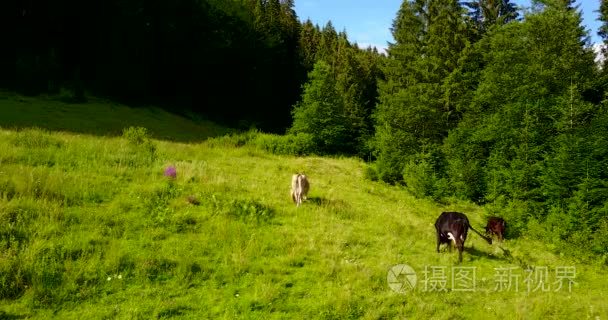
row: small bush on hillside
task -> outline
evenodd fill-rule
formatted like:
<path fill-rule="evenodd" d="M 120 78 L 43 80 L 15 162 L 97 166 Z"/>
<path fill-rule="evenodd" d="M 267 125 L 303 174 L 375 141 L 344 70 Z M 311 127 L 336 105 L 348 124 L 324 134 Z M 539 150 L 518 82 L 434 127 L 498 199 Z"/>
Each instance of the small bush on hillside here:
<path fill-rule="evenodd" d="M 242 220 L 246 222 L 267 222 L 274 217 L 275 213 L 273 209 L 254 200 L 248 200 L 232 200 L 228 202 L 225 208 L 228 215 Z"/>
<path fill-rule="evenodd" d="M 143 164 L 153 162 L 156 158 L 156 145 L 151 140 L 147 129 L 143 127 L 130 127 L 123 130 L 123 136 L 129 143 L 141 160 L 145 163 Z"/>
<path fill-rule="evenodd" d="M 123 129 L 123 137 L 128 140 L 131 144 L 138 145 L 144 144 L 145 142 L 149 140 L 149 136 L 148 131 L 146 128 L 142 127 L 131 127 Z"/>
<path fill-rule="evenodd" d="M 247 222 L 259 223 L 268 222 L 275 216 L 275 210 L 272 208 L 254 200 L 248 199 L 231 199 L 229 200 L 214 194 L 210 196 L 210 204 L 212 205 L 212 209 L 215 214 L 221 214 Z"/>
<path fill-rule="evenodd" d="M 364 177 L 369 180 L 374 181 L 378 181 L 379 179 L 379 177 L 377 169 L 372 165 L 367 165 L 364 170 Z"/>

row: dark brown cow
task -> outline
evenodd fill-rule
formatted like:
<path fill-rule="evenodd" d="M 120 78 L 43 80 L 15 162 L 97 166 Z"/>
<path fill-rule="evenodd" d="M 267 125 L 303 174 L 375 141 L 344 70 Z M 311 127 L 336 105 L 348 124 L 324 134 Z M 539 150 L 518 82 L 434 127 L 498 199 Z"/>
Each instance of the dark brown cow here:
<path fill-rule="evenodd" d="M 459 262 L 462 262 L 462 254 L 469 227 L 471 229 L 490 244 L 492 244 L 491 238 L 485 236 L 473 228 L 470 224 L 467 216 L 462 213 L 456 212 L 443 212 L 437 219 L 435 225 L 437 236 L 437 252 L 439 252 L 439 248 L 442 243 L 447 243 L 449 247 L 452 240 L 459 251 Z"/>
<path fill-rule="evenodd" d="M 496 235 L 499 241 L 503 241 L 506 228 L 506 223 L 504 219 L 499 217 L 489 217 L 486 227 L 486 234 L 490 236 L 495 235 Z"/>

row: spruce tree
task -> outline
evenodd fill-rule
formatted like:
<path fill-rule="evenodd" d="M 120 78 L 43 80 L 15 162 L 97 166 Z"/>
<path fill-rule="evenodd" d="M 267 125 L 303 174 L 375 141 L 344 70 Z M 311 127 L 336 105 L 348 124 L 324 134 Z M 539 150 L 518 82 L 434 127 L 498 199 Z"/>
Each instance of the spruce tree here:
<path fill-rule="evenodd" d="M 481 38 L 492 26 L 505 24 L 518 18 L 518 14 L 516 6 L 509 0 L 477 0 L 464 2 L 464 5 L 469 9 L 468 16 L 468 23 L 473 33 L 474 40 Z"/>
<path fill-rule="evenodd" d="M 383 71 L 387 80 L 380 84 L 379 104 L 375 113 L 376 127 L 375 144 L 377 151 L 377 165 L 381 179 L 389 181 L 398 181 L 403 179 L 405 165 L 412 159 L 422 159 L 433 153 L 432 170 L 439 170 L 441 164 L 438 146 L 447 134 L 449 127 L 455 125 L 451 121 L 452 106 L 449 101 L 444 100 L 445 80 L 457 67 L 462 51 L 467 45 L 468 41 L 462 33 L 465 27 L 462 8 L 455 0 L 417 0 L 415 1 L 404 1 L 393 24 L 392 31 L 395 43 L 390 44 L 388 50 L 389 58 Z"/>
<path fill-rule="evenodd" d="M 336 89 L 336 83 L 330 65 L 320 59 L 314 66 L 314 68 L 309 74 L 309 81 L 304 85 L 304 89 L 301 101 L 293 108 L 293 124 L 289 131 L 294 134 L 303 133 L 309 134 L 313 136 L 313 141 L 320 152 L 333 154 L 348 151 L 344 149 L 349 139 L 346 126 L 347 122 L 344 113 L 344 108 L 342 100 Z"/>
<path fill-rule="evenodd" d="M 602 23 L 598 30 L 598 34 L 602 39 L 603 45 L 601 51 L 601 53 L 604 59 L 602 66 L 604 73 L 606 73 L 606 65 L 607 61 L 606 57 L 608 57 L 608 0 L 601 0 L 599 12 L 599 19 Z M 604 76 L 604 78 L 608 78 L 608 76 Z M 608 83 L 608 80 L 604 81 Z"/>

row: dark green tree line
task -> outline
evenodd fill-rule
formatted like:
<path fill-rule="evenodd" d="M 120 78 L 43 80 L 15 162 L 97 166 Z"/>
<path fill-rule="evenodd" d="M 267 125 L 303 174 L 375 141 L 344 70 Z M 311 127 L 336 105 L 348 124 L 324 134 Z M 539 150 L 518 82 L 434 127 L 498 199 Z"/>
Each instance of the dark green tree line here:
<path fill-rule="evenodd" d="M 290 124 L 290 106 L 298 99 L 304 71 L 299 59 L 298 41 L 300 24 L 293 9 L 293 0 L 258 0 L 221 1 L 217 0 L 167 0 L 89 1 L 59 0 L 52 3 L 44 1 L 3 1 L 4 30 L 13 30 L 3 39 L 6 50 L 2 50 L 2 86 L 29 94 L 56 93 L 61 89 L 69 91 L 76 100 L 82 100 L 86 92 L 136 104 L 160 104 L 176 111 L 190 109 L 233 124 L 240 120 L 271 130 L 282 130 Z"/>
<path fill-rule="evenodd" d="M 450 128 L 454 126 L 457 116 L 454 111 L 452 102 L 446 98 L 446 89 L 445 80 L 456 68 L 463 51 L 469 44 L 465 31 L 464 11 L 457 1 L 445 0 L 423 1 L 404 1 L 391 29 L 396 43 L 389 44 L 388 59 L 384 68 L 386 80 L 381 83 L 379 94 L 379 104 L 375 113 L 376 121 L 375 143 L 377 148 L 377 164 L 380 176 L 384 180 L 393 182 L 403 180 L 405 170 L 409 171 L 406 178 L 418 175 L 430 175 L 441 166 L 442 161 L 435 151 Z"/>
<path fill-rule="evenodd" d="M 381 56 L 374 48 L 361 49 L 355 44 L 349 42 L 346 32 L 337 32 L 330 21 L 323 28 L 313 25 L 309 20 L 302 25 L 300 40 L 301 58 L 306 68 L 310 71 L 301 100 L 295 107 L 293 113 L 294 121 L 290 133 L 306 133 L 312 135 L 319 152 L 326 154 L 338 153 L 347 154 L 354 154 L 364 157 L 369 153 L 368 141 L 373 132 L 372 113 L 377 101 L 377 81 L 381 74 L 379 67 Z"/>
<path fill-rule="evenodd" d="M 459 5 L 456 1 L 414 0 L 404 2 L 393 24 L 394 43 L 389 47 L 389 55 L 384 64 L 385 80 L 381 82 L 376 118 L 375 143 L 377 158 L 375 166 L 380 179 L 402 183 L 417 195 L 437 197 L 453 196 L 487 204 L 508 220 L 514 233 L 525 231 L 545 239 L 550 229 L 556 244 L 586 245 L 589 253 L 606 254 L 608 206 L 608 179 L 606 167 L 606 78 L 604 69 L 596 65 L 580 13 L 573 1 L 553 0 L 534 1 L 532 10 L 521 19 L 510 1 L 473 1 Z M 606 4 L 602 2 L 600 19 L 606 23 Z M 606 39 L 605 24 L 599 34 Z"/>

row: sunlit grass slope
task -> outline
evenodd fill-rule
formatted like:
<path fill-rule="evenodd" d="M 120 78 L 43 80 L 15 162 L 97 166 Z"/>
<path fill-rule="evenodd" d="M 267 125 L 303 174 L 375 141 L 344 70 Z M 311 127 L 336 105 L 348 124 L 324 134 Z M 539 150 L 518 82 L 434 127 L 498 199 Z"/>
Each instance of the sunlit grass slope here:
<path fill-rule="evenodd" d="M 476 228 L 481 229 L 485 209 L 465 203 L 440 204 L 414 198 L 402 189 L 364 179 L 365 164 L 355 159 L 277 156 L 249 147 L 235 147 L 229 138 L 189 144 L 147 139 L 136 132 L 121 138 L 47 132 L 36 128 L 18 131 L 4 129 L 0 131 L 0 318 L 71 319 L 154 319 L 158 318 L 223 319 L 564 319 L 606 319 L 608 315 L 606 267 L 584 264 L 550 252 L 542 243 L 521 238 L 490 246 L 470 231 L 463 263 L 457 264 L 457 252 L 435 253 L 434 219 L 444 210 L 465 211 Z M 388 271 L 396 264 L 408 264 L 417 271 L 418 285 L 404 294 L 392 291 L 387 282 Z M 291 174 L 301 170 L 310 177 L 311 191 L 308 201 L 297 209 L 289 197 Z M 476 283 L 472 291 L 452 291 L 453 267 L 475 268 Z M 424 268 L 445 267 L 447 292 L 424 291 Z M 549 291 L 526 289 L 524 268 L 548 269 Z M 512 267 L 519 276 L 518 289 L 496 291 L 496 268 Z M 566 285 L 557 292 L 555 269 L 567 266 L 576 267 L 575 283 L 569 293 Z M 163 175 L 165 167 L 175 165 L 178 177 L 173 181 Z M 438 272 L 429 276 L 440 279 Z"/>

